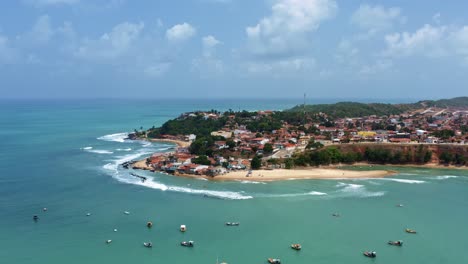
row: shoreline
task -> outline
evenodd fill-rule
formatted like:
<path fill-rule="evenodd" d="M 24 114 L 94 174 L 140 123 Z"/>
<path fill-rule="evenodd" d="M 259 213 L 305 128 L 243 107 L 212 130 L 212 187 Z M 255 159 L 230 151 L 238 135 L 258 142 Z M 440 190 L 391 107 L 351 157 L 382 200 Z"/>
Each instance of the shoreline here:
<path fill-rule="evenodd" d="M 266 169 L 254 170 L 247 178 L 248 170 L 231 171 L 221 175 L 213 176 L 200 175 L 177 173 L 172 174 L 164 173 L 171 176 L 180 177 L 200 179 L 200 178 L 212 181 L 257 181 L 255 182 L 270 181 L 303 180 L 307 179 L 311 180 L 318 179 L 328 179 L 332 180 L 343 179 L 383 178 L 398 174 L 398 171 L 381 169 L 365 170 L 356 170 L 343 168 L 339 166 L 330 166 L 318 168 L 317 167 L 288 169 Z M 433 164 L 428 166 L 429 165 L 379 165 L 363 163 L 359 163 L 351 165 L 345 165 L 350 167 L 367 166 L 365 167 L 376 166 L 403 167 L 409 167 L 431 169 L 459 169 L 464 170 L 468 169 L 466 166 L 462 167 L 446 166 Z M 145 164 L 147 159 L 143 159 L 132 164 L 132 169 L 146 170 L 154 172 L 160 172 Z"/>
<path fill-rule="evenodd" d="M 396 171 L 388 170 L 373 170 L 367 171 L 351 170 L 331 168 L 317 168 L 284 169 L 267 170 L 269 169 L 254 170 L 248 177 L 248 170 L 231 171 L 225 174 L 214 176 L 198 175 L 177 173 L 173 174 L 168 174 L 177 177 L 196 178 L 200 179 L 201 178 L 213 181 L 278 181 L 291 180 L 314 179 L 348 179 L 371 178 L 381 178 L 391 176 L 397 173 Z M 146 159 L 133 163 L 131 167 L 134 169 L 145 170 L 156 172 L 159 172 L 146 164 Z"/>
<path fill-rule="evenodd" d="M 190 142 L 188 142 L 180 140 L 165 139 L 147 138 L 139 138 L 139 140 L 144 140 L 152 142 L 158 142 L 173 143 L 180 147 L 188 147 L 190 146 Z"/>

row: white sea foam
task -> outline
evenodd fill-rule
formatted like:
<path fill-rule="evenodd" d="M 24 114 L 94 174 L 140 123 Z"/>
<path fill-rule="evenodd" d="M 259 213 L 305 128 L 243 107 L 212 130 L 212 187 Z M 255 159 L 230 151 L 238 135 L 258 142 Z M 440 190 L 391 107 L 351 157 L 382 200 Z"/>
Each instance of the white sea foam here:
<path fill-rule="evenodd" d="M 268 183 L 262 182 L 251 181 L 241 180 L 243 181 L 238 181 L 242 184 L 266 184 Z"/>
<path fill-rule="evenodd" d="M 433 179 L 440 180 L 444 180 L 453 178 L 457 178 L 460 176 L 450 175 L 444 175 L 442 176 L 437 176 Z"/>
<path fill-rule="evenodd" d="M 81 148 L 83 150 L 90 150 L 94 148 L 90 146 Z"/>
<path fill-rule="evenodd" d="M 353 184 L 349 184 L 340 182 L 336 186 L 336 187 L 341 188 L 338 192 L 340 196 L 349 197 L 347 196 L 356 197 L 363 197 L 361 198 L 370 197 L 377 197 L 385 195 L 385 192 L 382 191 L 378 192 L 372 192 L 367 190 L 364 185 Z"/>
<path fill-rule="evenodd" d="M 120 172 L 118 168 L 119 164 L 129 161 L 134 160 L 144 155 L 150 154 L 151 152 L 146 151 L 143 149 L 136 153 L 127 155 L 121 156 L 111 162 L 106 164 L 102 167 L 105 171 L 109 172 L 111 176 L 120 182 L 129 184 L 133 184 L 146 187 L 163 191 L 170 191 L 177 192 L 194 194 L 199 195 L 204 195 L 208 197 L 212 197 L 224 199 L 239 200 L 248 199 L 252 199 L 252 196 L 245 195 L 240 192 L 222 191 L 202 190 L 176 186 L 169 186 L 162 183 L 155 181 L 151 176 L 144 182 L 129 175 L 125 172 Z"/>
<path fill-rule="evenodd" d="M 425 181 L 419 180 L 400 179 L 396 178 L 382 178 L 378 180 L 392 181 L 401 183 L 416 184 L 420 184 L 425 183 Z"/>
<path fill-rule="evenodd" d="M 291 197 L 310 196 L 320 196 L 329 195 L 326 193 L 314 191 L 309 191 L 311 192 L 299 193 L 280 194 L 262 194 L 258 196 L 261 197 L 266 197 L 270 198 L 281 197 Z"/>
<path fill-rule="evenodd" d="M 99 140 L 115 142 L 125 142 L 125 140 L 128 136 L 128 133 L 124 132 L 120 133 L 118 133 L 106 135 L 96 138 Z"/>
<path fill-rule="evenodd" d="M 91 153 L 100 154 L 113 154 L 113 152 L 111 151 L 105 150 L 101 150 L 87 149 L 89 150 L 84 150 Z"/>
<path fill-rule="evenodd" d="M 115 150 L 118 151 L 130 151 L 133 149 L 129 148 L 127 148 L 123 149 L 119 148 Z"/>

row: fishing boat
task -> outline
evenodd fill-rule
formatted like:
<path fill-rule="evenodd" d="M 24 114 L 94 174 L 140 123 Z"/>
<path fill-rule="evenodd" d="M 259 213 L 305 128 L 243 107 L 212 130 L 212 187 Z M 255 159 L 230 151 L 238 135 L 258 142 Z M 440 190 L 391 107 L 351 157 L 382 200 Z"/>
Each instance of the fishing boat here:
<path fill-rule="evenodd" d="M 281 262 L 281 260 L 280 259 L 268 258 L 268 262 L 271 264 L 280 264 Z"/>
<path fill-rule="evenodd" d="M 225 225 L 228 226 L 238 226 L 241 224 L 238 222 L 226 222 Z"/>
<path fill-rule="evenodd" d="M 408 229 L 405 229 L 405 232 L 413 234 L 414 234 L 418 233 L 414 230 L 410 229 L 406 228 Z"/>
<path fill-rule="evenodd" d="M 109 244 L 113 241 L 109 239 L 110 240 L 106 240 L 106 244 Z"/>
<path fill-rule="evenodd" d="M 187 230 L 186 225 L 181 225 L 180 227 L 180 231 L 183 232 L 185 232 Z"/>
<path fill-rule="evenodd" d="M 292 244 L 291 247 L 292 249 L 297 250 L 301 250 L 301 248 L 302 248 L 300 244 Z"/>
<path fill-rule="evenodd" d="M 147 222 L 147 227 L 150 228 L 153 226 L 153 223 L 150 221 Z"/>
<path fill-rule="evenodd" d="M 194 245 L 194 241 L 183 241 L 182 243 L 181 241 L 181 246 L 188 247 L 193 247 Z"/>
<path fill-rule="evenodd" d="M 388 241 L 388 244 L 391 245 L 397 246 L 401 246 L 403 245 L 403 241 L 399 240 L 397 241 Z"/>
<path fill-rule="evenodd" d="M 364 256 L 371 258 L 375 258 L 377 255 L 375 251 L 366 251 L 362 254 L 364 254 Z"/>
<path fill-rule="evenodd" d="M 152 248 L 152 243 L 150 242 L 145 242 L 144 241 L 143 246 L 148 248 Z"/>

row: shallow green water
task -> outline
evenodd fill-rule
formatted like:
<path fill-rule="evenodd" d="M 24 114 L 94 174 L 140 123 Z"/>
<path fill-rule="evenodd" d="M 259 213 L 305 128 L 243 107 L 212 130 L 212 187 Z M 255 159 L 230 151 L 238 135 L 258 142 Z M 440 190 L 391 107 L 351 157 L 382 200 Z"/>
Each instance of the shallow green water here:
<path fill-rule="evenodd" d="M 0 210 L 0 263 L 216 263 L 216 257 L 229 263 L 266 263 L 267 257 L 277 257 L 287 263 L 468 263 L 466 248 L 468 244 L 468 178 L 466 170 L 427 170 L 416 168 L 396 168 L 401 172 L 390 179 L 288 181 L 262 184 L 237 182 L 215 183 L 199 180 L 176 178 L 161 174 L 137 172 L 152 177 L 143 185 L 116 164 L 155 151 L 167 151 L 173 145 L 123 141 L 118 133 L 131 131 L 135 128 L 158 125 L 182 112 L 195 109 L 284 108 L 295 103 L 269 101 L 261 102 L 197 102 L 105 101 L 23 102 L 1 102 L 0 107 Z M 375 250 L 379 254 L 375 260 L 362 257 L 363 250 Z M 183 248 L 178 245 L 182 240 L 195 240 L 195 248 Z M 387 240 L 404 240 L 403 248 L 387 246 Z M 297 252 L 289 249 L 290 243 L 301 243 L 304 250 Z M 225 221 L 239 221 L 240 227 L 225 227 Z M 411 235 L 404 232 L 405 227 L 416 229 L 419 234 Z M 152 241 L 155 246 L 151 249 L 142 247 L 143 241 Z M 186 234 L 177 230 L 182 223 L 188 226 Z M 154 221 L 153 229 L 146 228 L 146 221 Z M 34 213 L 41 218 L 36 224 L 32 220 Z M 114 240 L 109 246 L 103 242 L 108 239 Z M 331 217 L 334 212 L 340 213 L 341 217 Z M 397 207 L 401 202 L 405 207 Z"/>

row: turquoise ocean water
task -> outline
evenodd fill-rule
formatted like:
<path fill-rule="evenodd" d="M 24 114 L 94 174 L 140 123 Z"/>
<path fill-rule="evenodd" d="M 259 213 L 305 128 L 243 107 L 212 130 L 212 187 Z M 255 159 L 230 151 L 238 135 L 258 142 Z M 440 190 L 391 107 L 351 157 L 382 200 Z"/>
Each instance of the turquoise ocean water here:
<path fill-rule="evenodd" d="M 282 263 L 468 263 L 468 171 L 456 170 L 430 170 L 418 168 L 396 168 L 400 174 L 386 179 L 340 180 L 308 180 L 265 183 L 250 183 L 242 182 L 216 183 L 200 180 L 178 178 L 138 171 L 151 179 L 143 184 L 116 165 L 125 161 L 142 157 L 156 151 L 167 151 L 175 146 L 168 144 L 124 141 L 122 136 L 135 128 L 157 126 L 184 111 L 218 109 L 285 109 L 299 102 L 286 100 L 278 101 L 247 100 L 239 101 L 171 101 L 94 100 L 82 101 L 0 101 L 0 263 L 49 263 L 216 263 L 217 258 L 230 264 L 266 263 L 268 257 L 281 258 Z M 377 259 L 366 259 L 361 253 L 366 250 L 376 250 L 378 255 Z M 195 248 L 184 248 L 178 245 L 182 240 L 195 240 Z M 400 248 L 386 245 L 387 240 L 404 240 L 404 246 Z M 301 243 L 304 250 L 297 252 L 289 249 L 290 243 Z M 225 221 L 241 222 L 240 227 L 225 227 Z M 415 235 L 405 234 L 404 228 L 413 228 L 419 232 Z M 150 249 L 141 246 L 144 241 L 153 241 L 154 247 Z M 177 230 L 182 223 L 188 226 L 186 234 Z M 153 229 L 146 228 L 146 221 L 153 221 Z M 36 223 L 31 219 L 36 213 L 41 219 Z M 342 217 L 331 217 L 333 212 L 339 212 Z M 114 240 L 110 245 L 104 244 L 107 239 Z M 405 207 L 395 207 L 402 202 Z"/>

